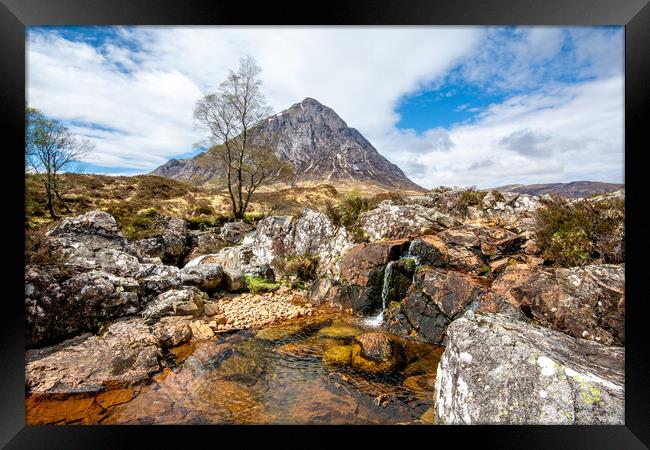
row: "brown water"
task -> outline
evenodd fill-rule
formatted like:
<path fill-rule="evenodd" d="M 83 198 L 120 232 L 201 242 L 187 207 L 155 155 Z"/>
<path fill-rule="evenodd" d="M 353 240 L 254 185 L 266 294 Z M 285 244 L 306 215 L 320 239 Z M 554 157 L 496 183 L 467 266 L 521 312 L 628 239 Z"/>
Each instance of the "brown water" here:
<path fill-rule="evenodd" d="M 27 424 L 57 423 L 114 424 L 371 424 L 432 423 L 433 391 L 436 367 L 442 351 L 442 347 L 400 339 L 407 353 L 407 364 L 401 371 L 379 376 L 360 372 L 349 366 L 330 366 L 322 362 L 322 354 L 328 347 L 349 343 L 354 336 L 364 331 L 363 324 L 352 316 L 337 314 L 328 317 L 268 328 L 261 332 L 245 331 L 219 336 L 212 340 L 189 344 L 173 349 L 168 356 L 171 366 L 155 376 L 150 383 L 132 388 L 113 390 L 93 395 L 43 396 L 27 396 Z"/>

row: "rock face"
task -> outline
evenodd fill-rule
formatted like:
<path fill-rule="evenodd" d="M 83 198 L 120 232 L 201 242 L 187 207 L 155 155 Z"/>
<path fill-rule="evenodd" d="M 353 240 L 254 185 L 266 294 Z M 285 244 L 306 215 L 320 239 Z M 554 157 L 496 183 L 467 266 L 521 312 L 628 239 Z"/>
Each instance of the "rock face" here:
<path fill-rule="evenodd" d="M 262 121 L 258 127 L 263 140 L 271 140 L 261 144 L 270 144 L 280 158 L 294 164 L 295 182 L 312 181 L 346 181 L 371 183 L 394 189 L 422 190 L 419 186 L 409 180 L 399 168 L 381 156 L 371 144 L 355 129 L 351 128 L 331 109 L 311 98 L 307 98 L 295 105 Z M 197 180 L 203 183 L 219 173 L 220 167 L 217 163 L 208 168 L 198 162 L 207 158 L 202 154 L 193 158 L 180 160 L 171 160 L 151 173 L 180 180 Z"/>
<path fill-rule="evenodd" d="M 544 328 L 496 314 L 478 314 L 473 317 L 457 319 L 447 330 L 449 340 L 438 368 L 435 388 L 437 424 L 624 424 L 624 348 L 609 347 L 591 341 L 581 340 Z"/>
<path fill-rule="evenodd" d="M 593 265 L 569 269 L 557 268 L 542 268 L 532 269 L 527 266 L 517 265 L 507 268 L 495 281 L 492 286 L 492 292 L 482 309 L 495 312 L 500 310 L 498 304 L 515 306 L 527 316 L 550 328 L 566 333 L 572 336 L 596 341 L 608 345 L 624 345 L 625 340 L 624 325 L 625 306 L 624 301 L 625 272 L 624 265 Z"/>
<path fill-rule="evenodd" d="M 57 346 L 26 352 L 26 385 L 32 393 L 45 393 L 96 392 L 108 387 L 116 387 L 144 381 L 151 374 L 160 370 L 159 361 L 161 354 L 158 341 L 146 326 L 136 319 L 111 324 L 104 336 L 91 336 L 79 343 L 64 343 Z"/>
<path fill-rule="evenodd" d="M 391 261 L 399 260 L 408 247 L 409 242 L 404 239 L 391 241 L 385 241 L 359 245 L 351 249 L 343 258 L 341 265 L 341 278 L 345 290 L 344 294 L 355 312 L 366 314 L 382 308 L 382 294 L 384 283 L 384 276 L 387 264 Z"/>
<path fill-rule="evenodd" d="M 224 248 L 216 254 L 208 255 L 192 261 L 187 265 L 202 264 L 218 264 L 227 270 L 238 270 L 247 275 L 264 277 L 273 279 L 276 274 L 270 272 L 277 261 L 286 261 L 287 257 L 293 256 L 312 255 L 318 258 L 317 272 L 319 276 L 337 278 L 340 270 L 340 260 L 343 254 L 354 245 L 344 227 L 336 227 L 326 215 L 306 208 L 300 216 L 269 216 L 259 222 L 250 242 L 236 246 Z"/>
<path fill-rule="evenodd" d="M 434 268 L 423 267 L 417 270 L 414 283 L 409 290 L 404 300 L 388 309 L 385 320 L 388 329 L 397 334 L 416 337 L 427 342 L 440 343 L 449 324 L 467 310 L 477 308 L 481 299 L 485 294 L 485 288 L 476 280 L 470 276 L 459 272 Z"/>
<path fill-rule="evenodd" d="M 29 348 L 58 341 L 94 328 L 98 321 L 106 321 L 127 314 L 132 314 L 138 311 L 139 307 L 138 293 L 140 288 L 135 279 L 120 277 L 106 272 L 94 270 L 77 274 L 60 283 L 55 278 L 47 269 L 27 266 L 25 276 L 25 296 L 26 346 Z"/>
<path fill-rule="evenodd" d="M 390 201 L 383 201 L 378 207 L 362 214 L 359 219 L 360 226 L 368 235 L 371 241 L 387 238 L 390 239 L 409 238 L 442 230 L 451 226 L 460 225 L 459 221 L 435 209 L 422 206 L 417 204 L 397 205 Z"/>

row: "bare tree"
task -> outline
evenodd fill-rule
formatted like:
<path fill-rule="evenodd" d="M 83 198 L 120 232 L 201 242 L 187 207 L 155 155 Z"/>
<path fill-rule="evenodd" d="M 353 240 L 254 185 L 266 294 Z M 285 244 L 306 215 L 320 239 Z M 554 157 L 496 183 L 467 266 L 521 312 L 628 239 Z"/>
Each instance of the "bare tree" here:
<path fill-rule="evenodd" d="M 194 118 L 199 125 L 208 131 L 215 145 L 210 150 L 224 165 L 224 178 L 223 183 L 227 187 L 234 217 L 239 219 L 244 216 L 252 195 L 261 185 L 275 180 L 288 179 L 293 171 L 289 163 L 280 161 L 275 153 L 268 146 L 269 136 L 261 136 L 260 128 L 254 126 L 271 113 L 267 106 L 261 88 L 261 81 L 258 77 L 262 70 L 251 56 L 241 59 L 237 72 L 231 71 L 226 80 L 221 83 L 217 92 L 207 95 L 198 101 L 194 110 Z"/>
<path fill-rule="evenodd" d="M 58 218 L 55 212 L 53 200 L 55 198 L 67 209 L 61 193 L 60 173 L 68 169 L 84 155 L 91 151 L 94 147 L 87 139 L 75 137 L 68 129 L 59 122 L 47 117 L 38 110 L 33 108 L 26 108 L 26 136 L 25 140 L 26 150 L 26 169 L 31 168 L 41 179 L 45 187 L 47 198 L 47 207 L 52 218 Z"/>

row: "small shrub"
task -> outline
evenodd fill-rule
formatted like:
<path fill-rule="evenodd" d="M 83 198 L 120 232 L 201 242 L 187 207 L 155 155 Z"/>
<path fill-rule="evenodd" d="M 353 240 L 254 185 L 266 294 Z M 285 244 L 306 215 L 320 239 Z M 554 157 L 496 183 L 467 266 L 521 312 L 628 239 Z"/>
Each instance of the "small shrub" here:
<path fill-rule="evenodd" d="M 356 224 L 360 215 L 372 208 L 368 199 L 361 196 L 358 190 L 354 189 L 349 193 L 335 206 L 330 201 L 326 202 L 325 209 L 326 215 L 338 226 L 343 226 L 349 231 L 351 231 L 352 227 Z"/>
<path fill-rule="evenodd" d="M 479 191 L 473 186 L 461 192 L 461 194 L 456 202 L 452 207 L 452 210 L 460 214 L 466 214 L 470 206 L 475 206 L 480 205 L 484 197 L 488 194 L 485 192 Z"/>
<path fill-rule="evenodd" d="M 215 210 L 207 200 L 201 199 L 194 205 L 189 214 L 190 217 L 199 216 L 210 216 L 214 214 Z"/>
<path fill-rule="evenodd" d="M 262 277 L 254 277 L 246 275 L 244 277 L 245 283 L 247 287 L 250 292 L 255 294 L 265 292 L 269 292 L 277 290 L 281 284 L 274 282 Z"/>
<path fill-rule="evenodd" d="M 559 197 L 555 196 L 548 200 L 545 205 L 537 210 L 535 217 L 537 226 L 536 239 L 542 255 L 551 264 L 564 267 L 571 267 L 594 263 L 617 263 L 624 262 L 624 202 L 620 200 L 593 201 L 586 199 L 571 203 Z"/>
<path fill-rule="evenodd" d="M 222 215 L 201 215 L 197 216 L 193 216 L 187 217 L 185 219 L 189 230 L 199 230 L 203 231 L 211 229 L 220 227 L 230 219 L 226 216 Z"/>
<path fill-rule="evenodd" d="M 373 209 L 377 207 L 380 203 L 386 200 L 390 200 L 397 205 L 402 205 L 406 203 L 404 196 L 399 193 L 395 192 L 388 192 L 384 193 L 379 193 L 372 197 L 369 201 L 369 209 Z"/>
<path fill-rule="evenodd" d="M 261 212 L 255 212 L 245 213 L 243 218 L 242 220 L 246 223 L 253 225 L 255 225 L 266 216 Z"/>
<path fill-rule="evenodd" d="M 46 266 L 57 265 L 62 261 L 62 256 L 59 251 L 51 247 L 48 243 L 45 227 L 34 229 L 25 229 L 25 264 L 33 264 Z"/>
<path fill-rule="evenodd" d="M 290 278 L 294 277 L 301 282 L 306 282 L 313 281 L 317 276 L 316 272 L 318 265 L 318 260 L 316 256 L 308 254 L 295 256 L 287 258 L 285 273 Z"/>
<path fill-rule="evenodd" d="M 494 189 L 490 191 L 493 197 L 497 202 L 501 202 L 505 201 L 505 198 L 501 192 L 497 190 Z"/>

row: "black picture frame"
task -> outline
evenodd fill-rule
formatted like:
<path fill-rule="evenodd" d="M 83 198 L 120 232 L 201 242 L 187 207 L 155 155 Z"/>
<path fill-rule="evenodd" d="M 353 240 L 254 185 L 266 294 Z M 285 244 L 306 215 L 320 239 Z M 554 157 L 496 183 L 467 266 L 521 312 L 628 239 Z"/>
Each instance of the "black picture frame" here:
<path fill-rule="evenodd" d="M 142 0 L 137 2 L 126 0 L 0 0 L 0 74 L 0 100 L 5 148 L 3 169 L 3 203 L 9 208 L 5 218 L 5 242 L 13 244 L 10 252 L 5 252 L 3 321 L 0 327 L 2 356 L 0 391 L 0 444 L 12 449 L 41 448 L 143 448 L 138 439 L 149 447 L 167 448 L 176 445 L 187 445 L 188 438 L 204 437 L 214 445 L 220 445 L 226 437 L 236 437 L 244 448 L 249 447 L 251 438 L 261 438 L 269 443 L 276 438 L 284 445 L 344 445 L 356 434 L 363 433 L 363 439 L 375 438 L 385 445 L 412 445 L 415 438 L 434 446 L 443 445 L 442 440 L 458 441 L 469 437 L 478 439 L 478 445 L 505 448 L 637 449 L 650 446 L 650 367 L 647 349 L 649 345 L 641 259 L 644 252 L 643 220 L 644 176 L 643 151 L 647 146 L 645 137 L 650 107 L 650 6 L 647 0 L 523 0 L 367 1 L 335 1 L 291 6 L 269 1 L 255 6 L 205 0 L 182 1 Z M 31 25 L 99 25 L 103 24 L 142 25 L 231 24 L 330 25 L 625 25 L 625 173 L 626 193 L 626 308 L 626 389 L 624 426 L 343 427 L 204 426 L 187 428 L 170 426 L 25 426 L 24 333 L 24 310 L 21 302 L 24 259 L 22 243 L 16 237 L 23 235 L 24 187 L 20 148 L 24 143 L 25 61 L 25 27 Z M 299 439 L 297 432 L 311 436 Z"/>

